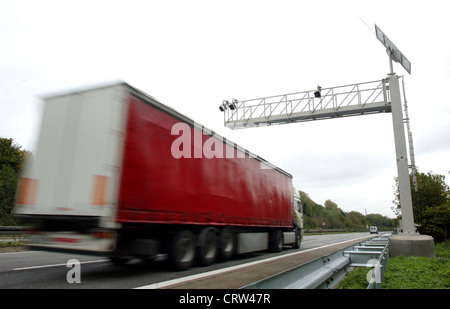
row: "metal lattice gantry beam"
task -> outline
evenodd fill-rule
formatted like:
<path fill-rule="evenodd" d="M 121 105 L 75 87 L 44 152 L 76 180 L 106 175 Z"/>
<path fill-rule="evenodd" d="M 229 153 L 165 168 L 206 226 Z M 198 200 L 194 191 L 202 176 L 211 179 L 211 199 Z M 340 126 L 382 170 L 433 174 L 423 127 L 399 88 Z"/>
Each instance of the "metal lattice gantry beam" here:
<path fill-rule="evenodd" d="M 281 95 L 241 101 L 233 99 L 231 104 L 224 100 L 220 110 L 224 112 L 224 122 L 226 127 L 233 129 L 237 129 L 271 125 L 274 124 L 282 124 L 360 115 L 363 115 L 384 112 L 391 112 L 391 108 L 387 80 L 381 80 L 320 89 Z"/>

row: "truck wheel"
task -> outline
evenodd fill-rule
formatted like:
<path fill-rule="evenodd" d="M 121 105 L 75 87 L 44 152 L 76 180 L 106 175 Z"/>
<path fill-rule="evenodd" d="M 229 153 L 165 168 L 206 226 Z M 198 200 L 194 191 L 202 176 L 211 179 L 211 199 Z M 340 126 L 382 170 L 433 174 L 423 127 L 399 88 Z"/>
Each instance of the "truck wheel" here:
<path fill-rule="evenodd" d="M 219 241 L 219 252 L 220 258 L 225 260 L 230 258 L 235 252 L 236 245 L 235 236 L 233 231 L 232 228 L 226 227 L 220 232 Z"/>
<path fill-rule="evenodd" d="M 172 267 L 177 270 L 185 270 L 191 266 L 192 266 L 195 260 L 195 246 L 196 242 L 195 235 L 191 232 L 187 230 L 184 230 L 177 232 L 171 241 L 168 254 L 170 263 Z"/>
<path fill-rule="evenodd" d="M 198 238 L 197 249 L 197 255 L 198 263 L 202 266 L 208 266 L 212 264 L 215 260 L 217 256 L 218 246 L 218 241 L 216 233 L 214 229 L 210 228 L 206 228 L 201 231 Z"/>
<path fill-rule="evenodd" d="M 109 257 L 109 259 L 114 265 L 119 266 L 125 265 L 127 263 L 133 258 L 129 253 L 128 248 L 128 241 L 123 237 L 119 236 L 116 247 L 116 252 L 115 250 L 114 255 Z"/>
<path fill-rule="evenodd" d="M 300 230 L 296 230 L 295 233 L 295 241 L 293 245 L 292 246 L 293 249 L 299 249 L 301 244 L 301 232 Z"/>
<path fill-rule="evenodd" d="M 278 230 L 277 230 L 273 232 L 271 242 L 269 247 L 271 252 L 281 252 L 283 249 L 283 235 L 282 231 Z"/>
<path fill-rule="evenodd" d="M 109 257 L 109 259 L 114 265 L 118 266 L 122 266 L 126 264 L 126 263 L 132 259 L 131 257 L 125 257 L 115 256 L 111 256 L 113 257 Z"/>

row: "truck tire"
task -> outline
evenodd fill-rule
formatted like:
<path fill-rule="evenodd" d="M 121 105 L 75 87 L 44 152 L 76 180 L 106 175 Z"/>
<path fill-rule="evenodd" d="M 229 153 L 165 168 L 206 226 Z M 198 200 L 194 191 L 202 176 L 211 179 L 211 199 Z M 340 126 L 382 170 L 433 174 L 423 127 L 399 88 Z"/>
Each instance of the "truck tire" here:
<path fill-rule="evenodd" d="M 278 230 L 276 230 L 272 233 L 272 237 L 269 246 L 270 251 L 273 252 L 281 252 L 283 249 L 283 244 L 284 246 L 283 239 L 283 235 L 282 231 Z"/>
<path fill-rule="evenodd" d="M 207 266 L 211 265 L 215 261 L 217 257 L 218 247 L 218 240 L 216 232 L 213 228 L 204 228 L 200 233 L 198 237 L 197 248 L 197 260 L 200 266 Z"/>
<path fill-rule="evenodd" d="M 195 260 L 196 252 L 196 238 L 194 234 L 190 231 L 186 230 L 181 230 L 174 235 L 170 243 L 168 255 L 170 264 L 173 269 L 178 270 L 185 270 L 192 266 Z"/>
<path fill-rule="evenodd" d="M 220 233 L 219 238 L 219 255 L 220 259 L 226 260 L 230 258 L 235 254 L 236 250 L 236 244 L 235 235 L 232 228 L 228 227 L 224 227 Z"/>
<path fill-rule="evenodd" d="M 125 257 L 115 256 L 111 256 L 113 257 L 109 257 L 109 259 L 114 265 L 118 266 L 122 266 L 126 264 L 126 263 L 132 259 L 131 257 Z"/>
<path fill-rule="evenodd" d="M 117 239 L 116 249 L 114 253 L 114 255 L 110 256 L 109 259 L 114 265 L 118 266 L 122 266 L 129 262 L 133 257 L 129 254 L 128 246 L 129 242 L 122 236 L 119 236 L 118 241 Z"/>
<path fill-rule="evenodd" d="M 295 241 L 292 246 L 293 249 L 299 249 L 301 244 L 301 232 L 300 230 L 296 230 L 295 233 Z"/>

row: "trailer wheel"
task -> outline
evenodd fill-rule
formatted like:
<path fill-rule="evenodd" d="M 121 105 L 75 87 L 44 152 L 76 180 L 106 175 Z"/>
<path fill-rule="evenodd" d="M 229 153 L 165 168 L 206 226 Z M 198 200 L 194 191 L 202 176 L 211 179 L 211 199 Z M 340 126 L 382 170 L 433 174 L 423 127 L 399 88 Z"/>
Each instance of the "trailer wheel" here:
<path fill-rule="evenodd" d="M 168 254 L 170 263 L 172 267 L 177 270 L 185 270 L 192 266 L 195 260 L 195 254 L 196 256 L 195 248 L 196 240 L 195 236 L 191 231 L 185 230 L 181 230 L 175 234 L 171 241 Z"/>
<path fill-rule="evenodd" d="M 218 246 L 218 241 L 216 233 L 213 228 L 204 228 L 200 233 L 198 238 L 197 249 L 197 255 L 198 263 L 202 266 L 208 266 L 212 264 L 215 260 L 217 256 Z"/>
<path fill-rule="evenodd" d="M 272 238 L 269 247 L 271 252 L 281 252 L 283 249 L 283 235 L 282 231 L 278 230 L 275 230 L 272 235 Z"/>
<path fill-rule="evenodd" d="M 232 228 L 226 227 L 220 232 L 219 241 L 219 252 L 220 258 L 225 260 L 230 258 L 230 257 L 234 255 L 236 249 L 236 245 L 235 236 L 233 231 Z"/>

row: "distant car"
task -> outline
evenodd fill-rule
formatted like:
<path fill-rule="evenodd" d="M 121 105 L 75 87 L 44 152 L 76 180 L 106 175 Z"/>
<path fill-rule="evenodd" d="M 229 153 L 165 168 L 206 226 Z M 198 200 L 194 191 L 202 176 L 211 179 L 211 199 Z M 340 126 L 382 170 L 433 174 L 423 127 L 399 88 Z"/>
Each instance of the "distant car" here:
<path fill-rule="evenodd" d="M 378 234 L 378 228 L 375 226 L 370 226 L 369 230 L 370 232 L 370 234 Z"/>

